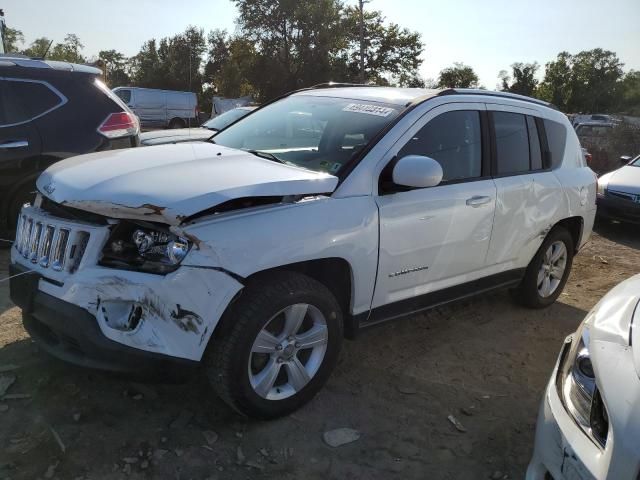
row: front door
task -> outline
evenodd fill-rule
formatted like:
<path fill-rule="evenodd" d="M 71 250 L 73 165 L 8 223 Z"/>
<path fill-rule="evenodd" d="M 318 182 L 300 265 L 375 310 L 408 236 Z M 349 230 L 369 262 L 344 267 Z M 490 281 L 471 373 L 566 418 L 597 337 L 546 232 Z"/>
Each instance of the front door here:
<path fill-rule="evenodd" d="M 421 295 L 470 281 L 482 276 L 491 237 L 496 198 L 496 186 L 490 176 L 488 134 L 484 105 L 456 103 L 437 107 L 430 111 L 400 139 L 389 154 L 390 163 L 381 175 L 380 189 L 376 198 L 380 217 L 380 247 L 378 273 L 372 308 L 410 299 L 409 306 L 416 306 Z M 405 191 L 388 183 L 389 173 L 394 160 L 407 155 L 424 155 L 437 160 L 443 168 L 443 182 L 435 187 Z"/>

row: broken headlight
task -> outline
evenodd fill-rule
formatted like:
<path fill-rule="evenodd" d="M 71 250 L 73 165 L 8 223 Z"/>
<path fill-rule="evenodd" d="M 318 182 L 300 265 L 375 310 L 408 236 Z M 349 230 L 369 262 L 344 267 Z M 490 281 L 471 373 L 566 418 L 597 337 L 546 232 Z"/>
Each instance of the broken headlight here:
<path fill-rule="evenodd" d="M 130 270 L 136 270 L 150 273 L 165 274 L 176 270 L 181 262 L 186 256 L 191 246 L 189 241 L 172 233 L 165 226 L 142 222 L 138 223 L 122 221 L 115 226 L 109 239 L 103 250 L 100 265 Z"/>
<path fill-rule="evenodd" d="M 601 447 L 605 447 L 609 424 L 607 411 L 597 386 L 595 374 L 589 349 L 589 327 L 583 323 L 574 335 L 570 350 L 565 357 L 559 373 L 558 384 L 559 394 L 566 409 L 583 431 Z"/>

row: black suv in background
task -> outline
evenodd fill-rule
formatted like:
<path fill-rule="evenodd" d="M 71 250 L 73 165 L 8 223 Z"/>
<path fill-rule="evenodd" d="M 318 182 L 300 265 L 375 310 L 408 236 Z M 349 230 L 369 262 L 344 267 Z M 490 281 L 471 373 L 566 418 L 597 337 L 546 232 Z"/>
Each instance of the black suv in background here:
<path fill-rule="evenodd" d="M 17 55 L 0 55 L 0 238 L 12 238 L 20 207 L 33 199 L 36 179 L 50 165 L 60 160 L 71 156 L 98 151 L 139 146 L 139 123 L 137 117 L 99 80 L 100 70 L 89 66 L 30 58 Z"/>

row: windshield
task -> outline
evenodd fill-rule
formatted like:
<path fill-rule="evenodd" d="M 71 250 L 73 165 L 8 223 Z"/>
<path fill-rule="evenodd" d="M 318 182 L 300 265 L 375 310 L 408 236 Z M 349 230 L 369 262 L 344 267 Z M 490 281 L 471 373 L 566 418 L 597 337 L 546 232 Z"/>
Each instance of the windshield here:
<path fill-rule="evenodd" d="M 296 95 L 284 98 L 257 111 L 242 121 L 235 124 L 216 135 L 213 139 L 216 143 L 227 147 L 246 150 L 256 154 L 265 154 L 274 159 L 312 170 L 336 174 L 387 125 L 398 115 L 398 107 L 372 101 L 304 95 Z"/>
<path fill-rule="evenodd" d="M 639 154 L 630 164 L 631 166 L 640 167 L 640 156 Z"/>
<path fill-rule="evenodd" d="M 252 111 L 249 109 L 240 108 L 236 108 L 225 112 L 206 122 L 201 126 L 213 130 L 221 130 L 235 121 L 241 118 Z"/>

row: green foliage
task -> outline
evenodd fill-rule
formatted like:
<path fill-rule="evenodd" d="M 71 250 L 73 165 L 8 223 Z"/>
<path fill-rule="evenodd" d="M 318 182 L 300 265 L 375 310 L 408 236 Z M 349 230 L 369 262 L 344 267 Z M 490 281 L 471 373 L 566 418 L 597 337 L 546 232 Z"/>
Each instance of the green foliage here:
<path fill-rule="evenodd" d="M 73 34 L 67 34 L 63 42 L 54 45 L 47 56 L 47 59 L 63 61 L 74 63 L 85 63 L 86 59 L 80 53 L 84 46 L 77 35 Z"/>
<path fill-rule="evenodd" d="M 26 56 L 39 58 L 43 57 L 49 48 L 51 40 L 45 37 L 41 37 L 34 40 L 29 47 L 22 52 Z"/>
<path fill-rule="evenodd" d="M 341 4 L 334 0 L 237 0 L 236 5 L 239 11 L 238 24 L 242 36 L 255 47 L 254 72 L 248 73 L 260 99 L 268 99 L 288 91 L 331 80 L 334 69 L 334 60 L 345 45 L 344 34 L 342 30 Z"/>
<path fill-rule="evenodd" d="M 501 80 L 501 90 L 507 92 L 528 96 L 533 96 L 536 90 L 539 81 L 535 79 L 535 75 L 540 66 L 537 62 L 524 64 L 525 63 L 517 62 L 511 65 L 512 71 L 512 76 L 509 76 L 507 72 L 503 70 L 499 73 L 499 77 Z"/>
<path fill-rule="evenodd" d="M 112 49 L 113 50 L 100 51 L 98 57 L 104 63 L 105 79 L 105 83 L 112 88 L 119 86 L 125 86 L 130 84 L 131 80 L 128 71 L 128 59 L 123 54 Z"/>
<path fill-rule="evenodd" d="M 395 23 L 385 24 L 385 19 L 380 11 L 364 11 L 365 76 L 368 81 L 379 84 L 384 83 L 399 84 L 403 86 L 415 86 L 424 84 L 417 72 L 423 61 L 421 57 L 424 50 L 420 34 L 401 27 Z M 358 81 L 360 77 L 359 9 L 355 7 L 348 7 L 343 11 L 342 18 L 345 47 L 339 55 L 346 64 L 346 79 L 350 81 Z"/>
<path fill-rule="evenodd" d="M 620 81 L 623 76 L 622 64 L 614 52 L 597 48 L 592 50 L 580 52 L 574 56 L 566 52 L 561 52 L 555 61 L 547 63 L 544 80 L 540 86 L 538 93 L 540 97 L 554 104 L 564 111 L 577 112 L 605 113 L 614 111 L 620 103 Z"/>
<path fill-rule="evenodd" d="M 201 70 L 202 57 L 206 50 L 206 42 L 203 30 L 189 25 L 184 32 L 170 37 L 162 38 L 158 43 L 154 38 L 144 43 L 138 55 L 131 58 L 131 68 L 132 78 L 135 85 L 145 87 L 200 92 L 202 87 L 203 77 Z"/>
<path fill-rule="evenodd" d="M 463 64 L 455 62 L 454 66 L 443 69 L 439 74 L 438 85 L 439 88 L 477 88 L 479 79 L 477 75 L 471 67 Z"/>
<path fill-rule="evenodd" d="M 640 71 L 631 70 L 624 77 L 620 85 L 621 97 L 620 106 L 619 104 L 618 112 L 634 116 L 640 116 Z"/>
<path fill-rule="evenodd" d="M 22 31 L 8 27 L 6 27 L 4 33 L 5 37 L 4 38 L 6 50 L 7 53 L 14 52 L 19 52 L 18 44 L 24 44 L 24 37 Z"/>

